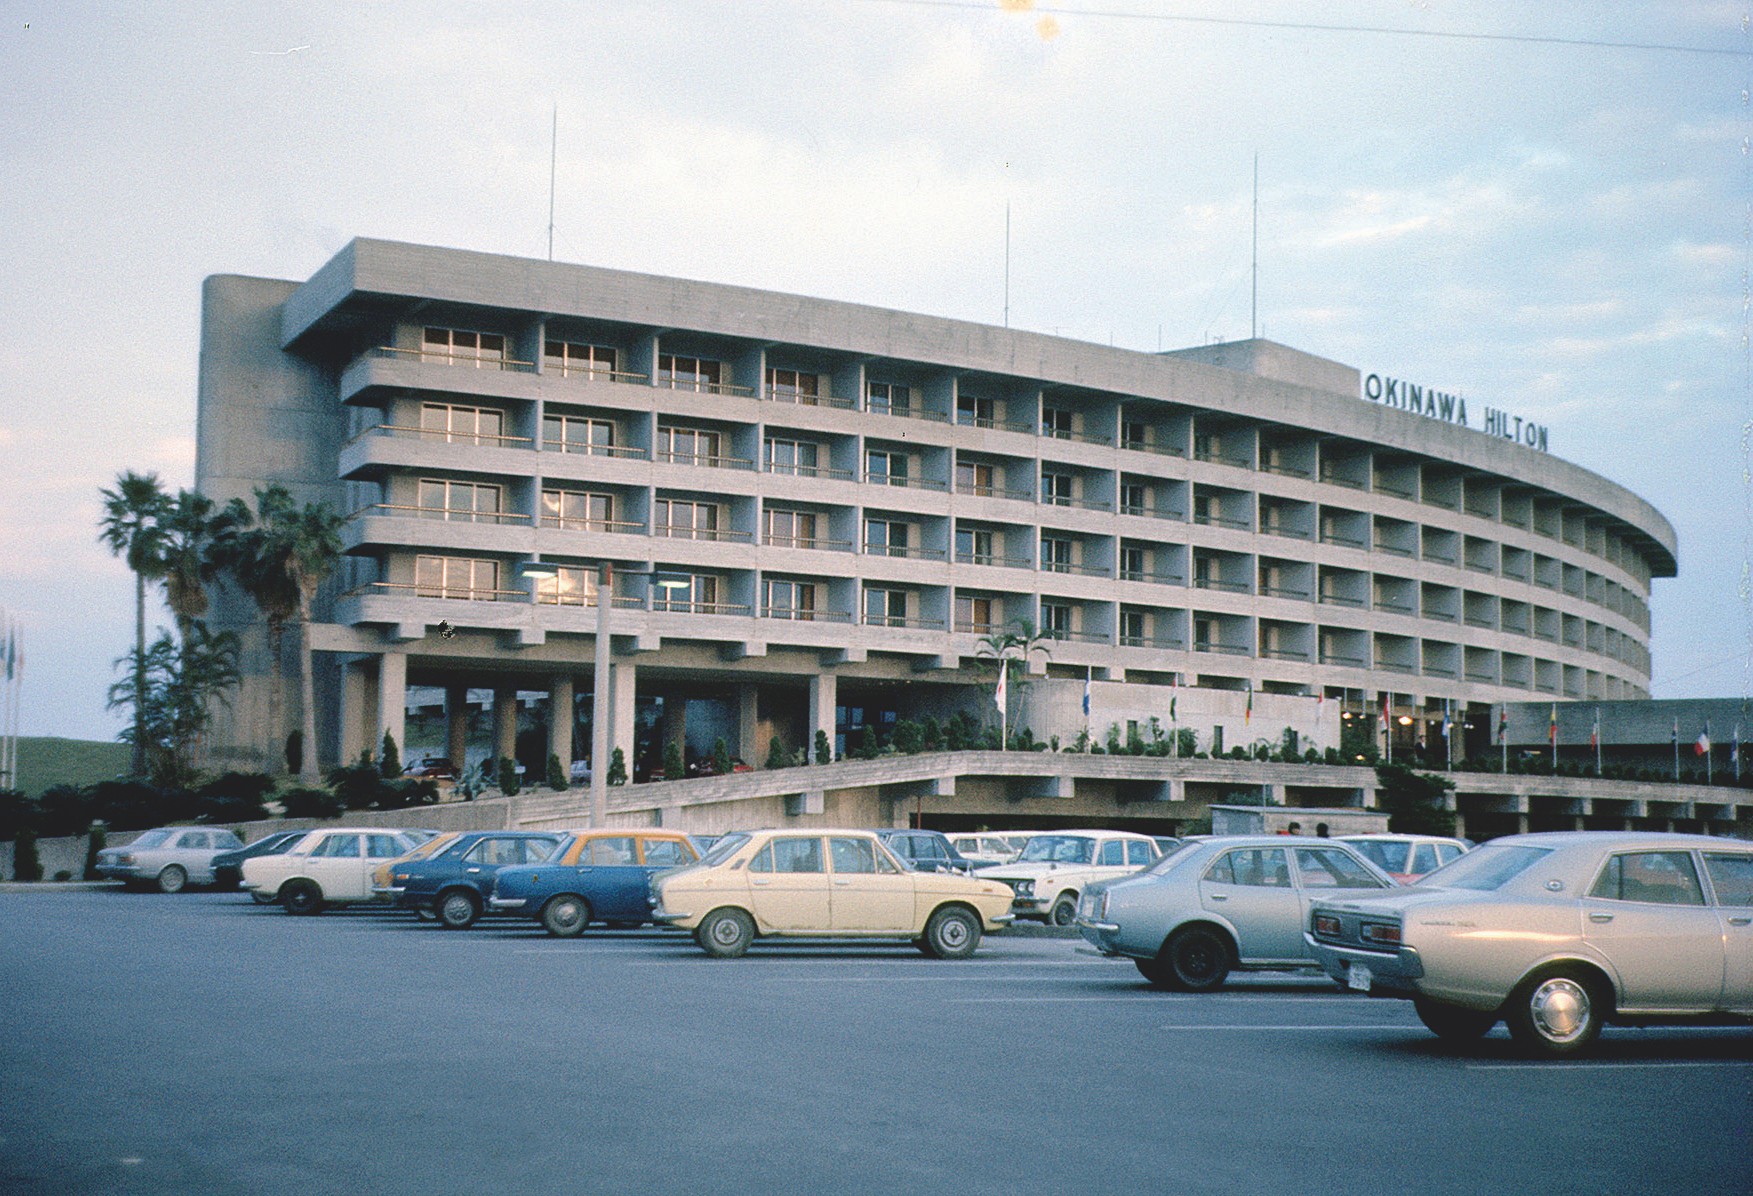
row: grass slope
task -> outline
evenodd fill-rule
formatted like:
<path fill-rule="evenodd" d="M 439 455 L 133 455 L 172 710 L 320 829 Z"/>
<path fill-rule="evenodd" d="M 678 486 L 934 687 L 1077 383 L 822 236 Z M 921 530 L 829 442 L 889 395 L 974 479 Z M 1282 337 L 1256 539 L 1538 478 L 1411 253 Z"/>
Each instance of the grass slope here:
<path fill-rule="evenodd" d="M 20 737 L 18 741 L 18 789 L 33 797 L 58 784 L 85 785 L 116 777 L 126 772 L 130 763 L 130 747 L 118 742 L 80 740 L 50 737 Z"/>

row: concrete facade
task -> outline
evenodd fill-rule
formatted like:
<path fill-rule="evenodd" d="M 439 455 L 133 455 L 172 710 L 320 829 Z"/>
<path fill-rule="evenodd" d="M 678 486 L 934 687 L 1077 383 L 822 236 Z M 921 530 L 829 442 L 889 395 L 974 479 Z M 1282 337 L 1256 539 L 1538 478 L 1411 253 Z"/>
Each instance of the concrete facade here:
<path fill-rule="evenodd" d="M 819 729 L 849 752 L 901 720 L 966 713 L 996 723 L 982 638 L 1027 620 L 1049 632 L 1005 716 L 1041 739 L 1168 721 L 1171 694 L 1202 749 L 1298 736 L 1299 747 L 1337 744 L 1340 710 L 1362 715 L 1388 703 L 1405 743 L 1427 734 L 1445 707 L 1477 727 L 1504 701 L 1627 701 L 1648 695 L 1649 584 L 1676 571 L 1673 528 L 1636 495 L 1564 461 L 1470 429 L 1362 400 L 1357 370 L 1261 340 L 1157 355 L 844 303 L 569 265 L 359 239 L 304 283 L 215 276 L 204 289 L 197 486 L 220 502 L 275 481 L 346 514 L 346 565 L 322 598 L 310 636 L 318 658 L 319 755 L 326 763 L 394 735 L 407 757 L 406 686 L 493 691 L 523 716 L 480 729 L 453 710 L 432 746 L 583 758 L 595 707 L 596 570 L 614 568 L 610 740 L 640 778 L 673 740 L 703 758 L 717 738 L 758 768 L 773 750 L 808 751 Z M 298 720 L 294 628 L 277 669 L 250 607 L 222 594 L 214 620 L 246 632 L 245 683 L 214 731 L 226 763 L 268 766 Z M 686 590 L 660 589 L 652 575 L 685 578 Z"/>

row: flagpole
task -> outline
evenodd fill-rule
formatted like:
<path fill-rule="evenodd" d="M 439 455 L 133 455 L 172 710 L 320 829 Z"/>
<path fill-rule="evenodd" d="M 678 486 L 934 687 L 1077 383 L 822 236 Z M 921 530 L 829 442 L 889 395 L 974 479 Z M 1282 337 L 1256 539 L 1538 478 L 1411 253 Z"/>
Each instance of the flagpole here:
<path fill-rule="evenodd" d="M 1674 761 L 1674 778 L 1677 783 L 1680 777 L 1680 762 L 1678 742 L 1678 721 L 1676 716 L 1673 723 L 1672 732 L 1672 741 Z"/>
<path fill-rule="evenodd" d="M 1508 727 L 1507 712 L 1507 701 L 1500 706 L 1498 724 L 1497 729 L 1501 755 L 1500 773 L 1507 776 L 1507 731 Z"/>
<path fill-rule="evenodd" d="M 1602 759 L 1601 724 L 1599 707 L 1596 707 L 1594 713 L 1594 739 L 1597 769 L 1597 779 L 1603 775 Z"/>
<path fill-rule="evenodd" d="M 1707 785 L 1713 784 L 1713 763 L 1712 759 L 1713 753 L 1709 730 L 1709 721 L 1707 717 L 1704 724 L 1704 730 L 1701 740 L 1705 748 L 1704 753 L 1706 762 L 1707 780 Z"/>

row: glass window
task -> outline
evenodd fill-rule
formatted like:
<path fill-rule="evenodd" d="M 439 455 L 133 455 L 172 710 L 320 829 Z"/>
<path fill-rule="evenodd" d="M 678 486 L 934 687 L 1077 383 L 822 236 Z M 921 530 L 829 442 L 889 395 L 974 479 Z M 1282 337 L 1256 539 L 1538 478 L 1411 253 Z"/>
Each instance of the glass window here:
<path fill-rule="evenodd" d="M 905 415 L 911 411 L 911 391 L 909 387 L 893 383 L 871 382 L 867 384 L 867 409 L 873 412 Z"/>
<path fill-rule="evenodd" d="M 770 842 L 761 848 L 751 860 L 748 870 L 752 873 L 770 873 L 774 871 L 772 846 Z"/>
<path fill-rule="evenodd" d="M 309 854 L 318 858 L 359 858 L 362 854 L 360 838 L 357 834 L 330 834 Z"/>
<path fill-rule="evenodd" d="M 615 444 L 615 428 L 613 423 L 607 420 L 561 415 L 546 415 L 543 421 L 543 447 L 548 451 L 589 454 L 611 454 Z"/>
<path fill-rule="evenodd" d="M 610 866 L 634 865 L 637 861 L 634 838 L 630 836 L 614 836 L 594 839 L 590 845 L 590 861 L 591 865 Z"/>
<path fill-rule="evenodd" d="M 768 368 L 768 384 L 771 395 L 775 400 L 796 402 L 812 406 L 817 402 L 819 378 L 816 374 L 784 369 Z"/>
<path fill-rule="evenodd" d="M 981 462 L 958 461 L 955 466 L 956 474 L 956 488 L 958 492 L 972 494 L 979 496 L 990 496 L 994 494 L 998 485 L 996 469 L 992 464 Z"/>
<path fill-rule="evenodd" d="M 1071 474 L 1049 471 L 1043 471 L 1041 475 L 1040 501 L 1052 505 L 1070 505 L 1072 501 L 1073 481 Z"/>
<path fill-rule="evenodd" d="M 1364 866 L 1343 851 L 1335 848 L 1298 848 L 1295 854 L 1303 888 L 1377 889 L 1383 886 Z"/>
<path fill-rule="evenodd" d="M 1063 409 L 1045 408 L 1042 414 L 1042 435 L 1059 439 L 1071 439 L 1073 435 L 1073 415 L 1071 411 Z"/>
<path fill-rule="evenodd" d="M 564 376 L 589 375 L 609 375 L 615 371 L 615 352 L 613 348 L 587 344 L 550 341 L 545 344 L 546 369 Z"/>
<path fill-rule="evenodd" d="M 551 858 L 560 842 L 558 838 L 536 838 L 523 840 L 523 863 L 541 863 Z"/>
<path fill-rule="evenodd" d="M 718 432 L 677 427 L 659 426 L 657 459 L 684 463 L 703 461 L 710 463 L 719 459 L 721 439 Z"/>
<path fill-rule="evenodd" d="M 190 832 L 182 835 L 178 840 L 176 847 L 188 849 L 205 848 L 209 845 L 206 833 L 202 832 Z"/>
<path fill-rule="evenodd" d="M 1434 844 L 1418 844 L 1413 854 L 1412 873 L 1420 875 L 1434 871 L 1437 866 L 1436 854 Z"/>
<path fill-rule="evenodd" d="M 415 583 L 416 596 L 493 601 L 498 595 L 498 561 L 463 558 L 420 556 L 416 558 Z"/>
<path fill-rule="evenodd" d="M 908 460 L 904 453 L 875 449 L 867 450 L 867 481 L 874 484 L 905 485 L 908 477 Z"/>
<path fill-rule="evenodd" d="M 506 340 L 502 335 L 455 329 L 429 327 L 424 330 L 422 358 L 448 359 L 452 362 L 478 366 L 495 365 L 506 359 Z"/>
<path fill-rule="evenodd" d="M 1125 866 L 1125 842 L 1117 840 L 1103 843 L 1100 850 L 1099 865 L 1104 866 Z"/>
<path fill-rule="evenodd" d="M 1464 849 L 1457 845 L 1451 844 L 1437 844 L 1436 849 L 1439 860 L 1439 866 L 1448 864 L 1463 854 Z"/>
<path fill-rule="evenodd" d="M 767 543 L 785 547 L 816 547 L 817 515 L 811 512 L 769 508 L 765 511 Z"/>
<path fill-rule="evenodd" d="M 934 862 L 948 862 L 949 856 L 942 842 L 929 835 L 913 836 L 914 848 L 914 858 Z"/>
<path fill-rule="evenodd" d="M 1089 864 L 1095 859 L 1095 841 L 1086 837 L 1044 834 L 1032 836 L 1021 851 L 1018 862 L 1048 862 L 1074 864 Z"/>
<path fill-rule="evenodd" d="M 793 474 L 812 476 L 817 472 L 821 446 L 813 442 L 775 438 L 769 438 L 766 443 L 769 471 L 778 474 Z"/>
<path fill-rule="evenodd" d="M 395 836 L 382 834 L 367 835 L 367 854 L 372 858 L 396 858 L 408 851 L 403 842 Z"/>
<path fill-rule="evenodd" d="M 865 623 L 881 626 L 905 626 L 907 621 L 907 591 L 872 587 L 865 590 Z"/>
<path fill-rule="evenodd" d="M 678 866 L 693 863 L 693 856 L 685 844 L 677 840 L 659 839 L 651 839 L 643 842 L 644 862 L 650 866 Z"/>
<path fill-rule="evenodd" d="M 765 612 L 768 617 L 802 620 L 812 620 L 815 614 L 815 587 L 813 583 L 800 582 L 781 579 L 764 579 Z"/>
<path fill-rule="evenodd" d="M 667 354 L 659 354 L 657 386 L 688 390 L 715 390 L 721 381 L 722 362 Z"/>
<path fill-rule="evenodd" d="M 1288 864 L 1281 849 L 1270 848 L 1266 849 L 1243 849 L 1226 852 L 1208 871 L 1205 879 L 1239 886 L 1286 888 L 1291 887 Z"/>
<path fill-rule="evenodd" d="M 465 857 L 468 862 L 491 866 L 506 866 L 522 863 L 522 846 L 520 840 L 496 837 L 482 839 Z"/>
<path fill-rule="evenodd" d="M 597 569 L 574 566 L 555 566 L 554 577 L 536 577 L 534 598 L 537 603 L 555 605 L 595 605 L 597 589 Z"/>
<path fill-rule="evenodd" d="M 835 837 L 829 839 L 833 870 L 836 874 L 868 874 L 876 872 L 876 855 L 872 842 L 862 838 L 845 838 Z"/>
<path fill-rule="evenodd" d="M 1127 864 L 1134 866 L 1144 866 L 1150 864 L 1154 858 L 1152 845 L 1142 841 L 1128 841 L 1127 846 Z"/>
<path fill-rule="evenodd" d="M 823 873 L 824 867 L 820 839 L 815 837 L 803 838 L 779 838 L 772 841 L 773 857 L 773 871 L 781 873 Z"/>
<path fill-rule="evenodd" d="M 1681 851 L 1626 852 L 1612 856 L 1590 893 L 1594 898 L 1674 905 L 1704 905 L 1704 899 L 1690 852 Z"/>
<path fill-rule="evenodd" d="M 1406 866 L 1410 851 L 1410 845 L 1404 841 L 1381 840 L 1364 840 L 1351 844 L 1379 867 L 1390 873 L 1406 874 L 1409 870 Z"/>
<path fill-rule="evenodd" d="M 504 413 L 499 410 L 447 404 L 426 404 L 422 406 L 421 427 L 426 439 L 439 439 L 453 443 L 496 444 L 502 439 Z"/>
<path fill-rule="evenodd" d="M 1500 845 L 1488 843 L 1464 854 L 1457 860 L 1422 879 L 1421 885 L 1467 889 L 1477 891 L 1494 891 L 1550 853 L 1550 849 L 1525 846 Z"/>
<path fill-rule="evenodd" d="M 956 423 L 967 426 L 990 427 L 994 425 L 995 406 L 993 399 L 959 394 L 956 401 Z"/>
<path fill-rule="evenodd" d="M 1725 906 L 1753 906 L 1753 854 L 1705 852 L 1704 857 L 1706 870 L 1710 877 L 1717 904 Z"/>

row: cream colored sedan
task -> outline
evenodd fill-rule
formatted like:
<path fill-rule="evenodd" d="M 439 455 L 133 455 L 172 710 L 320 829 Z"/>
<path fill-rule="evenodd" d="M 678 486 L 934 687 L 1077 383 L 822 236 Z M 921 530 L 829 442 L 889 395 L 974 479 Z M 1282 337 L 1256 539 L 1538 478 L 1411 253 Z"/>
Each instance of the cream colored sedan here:
<path fill-rule="evenodd" d="M 906 939 L 929 955 L 945 959 L 965 959 L 976 951 L 983 933 L 1010 923 L 1011 890 L 1003 884 L 947 873 L 909 871 L 891 855 L 875 834 L 865 830 L 799 829 L 732 833 L 717 841 L 700 864 L 662 875 L 653 881 L 653 919 L 691 931 L 697 943 L 710 955 L 729 958 L 742 955 L 758 935 Z"/>

